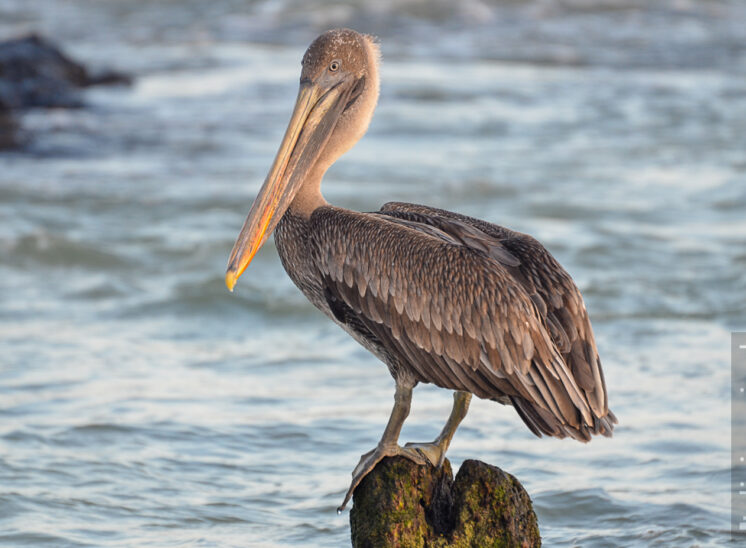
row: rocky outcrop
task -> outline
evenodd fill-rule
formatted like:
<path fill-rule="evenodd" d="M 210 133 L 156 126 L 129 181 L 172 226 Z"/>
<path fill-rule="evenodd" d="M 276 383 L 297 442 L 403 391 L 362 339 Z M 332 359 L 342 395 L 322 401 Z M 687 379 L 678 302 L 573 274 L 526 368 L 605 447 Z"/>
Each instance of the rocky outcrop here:
<path fill-rule="evenodd" d="M 441 468 L 417 465 L 401 457 L 385 458 L 361 483 L 355 491 L 350 515 L 352 544 L 356 548 L 367 548 L 392 546 L 440 548 L 453 547 L 539 547 L 541 543 L 536 517 L 528 494 L 516 478 L 496 467 L 474 460 L 464 461 L 454 481 L 450 464 L 447 460 Z"/>
<path fill-rule="evenodd" d="M 90 86 L 104 84 L 128 84 L 132 81 L 129 76 L 119 72 L 111 71 L 94 72 L 68 57 L 56 46 L 47 40 L 37 35 L 29 35 L 24 37 L 0 42 L 0 149 L 18 145 L 17 133 L 18 125 L 13 115 L 25 109 L 38 107 L 57 108 L 77 108 L 84 105 L 80 90 Z"/>

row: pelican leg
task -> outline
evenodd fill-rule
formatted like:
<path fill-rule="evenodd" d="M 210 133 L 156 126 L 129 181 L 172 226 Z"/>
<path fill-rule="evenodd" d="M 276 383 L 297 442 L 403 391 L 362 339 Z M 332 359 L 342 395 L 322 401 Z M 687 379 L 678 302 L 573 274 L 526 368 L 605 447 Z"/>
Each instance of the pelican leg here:
<path fill-rule="evenodd" d="M 454 394 L 454 404 L 450 415 L 443 429 L 436 439 L 430 443 L 409 443 L 405 444 L 405 449 L 411 448 L 418 451 L 427 457 L 428 461 L 436 467 L 440 467 L 445 459 L 446 452 L 455 433 L 458 427 L 467 414 L 472 395 L 470 392 L 456 391 Z"/>
<path fill-rule="evenodd" d="M 360 460 L 352 473 L 352 481 L 338 512 L 341 512 L 349 501 L 355 489 L 366 475 L 385 457 L 398 456 L 406 457 L 419 465 L 426 465 L 429 461 L 418 450 L 398 445 L 398 439 L 404 422 L 410 412 L 412 392 L 412 386 L 401 384 L 397 382 L 395 396 L 395 403 L 385 430 L 376 448 L 361 456 Z"/>

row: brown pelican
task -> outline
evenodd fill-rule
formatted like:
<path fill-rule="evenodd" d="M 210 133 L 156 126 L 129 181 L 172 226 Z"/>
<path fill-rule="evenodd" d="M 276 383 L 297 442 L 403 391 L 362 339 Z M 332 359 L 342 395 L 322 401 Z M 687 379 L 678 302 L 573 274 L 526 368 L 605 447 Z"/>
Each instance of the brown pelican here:
<path fill-rule="evenodd" d="M 340 510 L 345 506 L 359 482 L 385 456 L 402 455 L 420 464 L 441 465 L 453 435 L 467 412 L 472 395 L 513 406 L 530 430 L 535 434 L 588 441 L 594 433 L 610 436 L 616 419 L 608 407 L 606 387 L 590 322 L 581 294 L 569 275 L 543 246 L 531 236 L 459 214 L 421 205 L 388 202 L 378 212 L 360 213 L 328 205 L 319 189 L 326 170 L 362 137 L 368 126 L 379 96 L 379 49 L 373 38 L 344 28 L 325 32 L 312 43 L 303 57 L 299 93 L 291 119 L 273 164 L 231 252 L 225 284 L 231 289 L 273 230 L 281 262 L 291 279 L 312 303 L 388 366 L 396 385 L 393 409 L 379 444 L 360 459 Z M 440 435 L 433 442 L 398 445 L 400 430 L 409 412 L 413 387 L 422 381 L 455 391 L 453 409 Z"/>

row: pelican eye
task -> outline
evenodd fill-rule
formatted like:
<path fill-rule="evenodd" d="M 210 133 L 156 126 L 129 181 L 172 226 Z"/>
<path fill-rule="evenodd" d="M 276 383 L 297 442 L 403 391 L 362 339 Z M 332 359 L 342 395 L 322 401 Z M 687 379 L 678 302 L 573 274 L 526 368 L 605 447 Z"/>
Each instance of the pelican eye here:
<path fill-rule="evenodd" d="M 339 69 L 341 64 L 339 60 L 334 60 L 329 64 L 329 69 L 331 72 L 335 72 Z"/>

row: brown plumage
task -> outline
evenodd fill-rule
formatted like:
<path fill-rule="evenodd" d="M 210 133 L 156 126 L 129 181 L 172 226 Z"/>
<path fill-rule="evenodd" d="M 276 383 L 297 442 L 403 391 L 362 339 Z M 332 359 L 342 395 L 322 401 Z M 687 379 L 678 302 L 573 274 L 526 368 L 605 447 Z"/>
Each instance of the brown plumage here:
<path fill-rule="evenodd" d="M 434 444 L 392 449 L 409 407 L 410 389 L 420 381 L 513 406 L 533 433 L 589 441 L 594 433 L 610 436 L 616 419 L 609 409 L 604 378 L 589 318 L 580 292 L 569 275 L 540 243 L 530 236 L 452 212 L 415 204 L 387 203 L 378 212 L 360 213 L 331 206 L 321 197 L 320 184 L 326 169 L 365 133 L 378 97 L 378 49 L 372 38 L 344 29 L 327 32 L 312 43 L 304 58 L 298 102 L 280 151 L 232 252 L 226 279 L 230 289 L 274 227 L 278 252 L 288 274 L 309 300 L 386 364 L 397 383 L 396 406 L 378 449 L 362 458 L 347 496 L 378 459 L 390 454 L 404 454 L 414 460 L 427 453 L 428 460 L 441 462 L 450 439 L 468 407 L 468 397 L 460 396 L 445 430 Z"/>
<path fill-rule="evenodd" d="M 276 244 L 285 268 L 305 293 L 314 293 L 310 300 L 358 339 L 364 339 L 387 364 L 395 377 L 406 377 L 514 405 L 530 429 L 537 435 L 570 436 L 587 442 L 593 433 L 610 434 L 613 427 L 607 416 L 606 390 L 591 327 L 582 298 L 571 278 L 542 245 L 529 236 L 454 213 L 412 204 L 388 203 L 377 213 L 357 213 L 326 205 L 315 210 L 308 221 L 286 214 L 276 230 Z M 303 276 L 316 284 L 298 279 L 298 256 L 307 255 Z"/>

